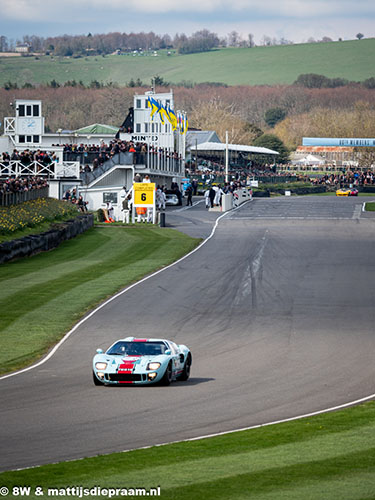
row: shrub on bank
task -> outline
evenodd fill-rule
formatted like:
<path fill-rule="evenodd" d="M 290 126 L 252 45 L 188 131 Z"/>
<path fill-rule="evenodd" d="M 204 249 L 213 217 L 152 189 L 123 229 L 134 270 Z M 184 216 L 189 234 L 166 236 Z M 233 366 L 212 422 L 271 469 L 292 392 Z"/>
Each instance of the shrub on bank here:
<path fill-rule="evenodd" d="M 64 219 L 67 217 L 73 217 L 77 215 L 77 207 L 69 203 L 50 198 L 41 198 L 17 205 L 13 205 L 9 207 L 0 207 L 0 235 L 10 234 L 29 227 L 34 227 L 44 222 Z"/>

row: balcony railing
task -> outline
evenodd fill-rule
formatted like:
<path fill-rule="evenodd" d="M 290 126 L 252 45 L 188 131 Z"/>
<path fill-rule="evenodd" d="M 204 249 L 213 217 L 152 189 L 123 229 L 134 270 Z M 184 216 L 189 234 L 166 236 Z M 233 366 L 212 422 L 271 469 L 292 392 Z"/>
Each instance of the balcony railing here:
<path fill-rule="evenodd" d="M 53 179 L 68 178 L 66 177 L 79 179 L 80 173 L 80 166 L 79 162 L 69 162 L 65 161 L 61 164 L 56 162 L 44 163 L 35 160 L 27 164 L 22 163 L 20 160 L 11 160 L 0 162 L 0 178 L 9 177 L 41 176 Z"/>
<path fill-rule="evenodd" d="M 97 167 L 91 172 L 85 172 L 81 173 L 81 179 L 85 185 L 89 185 L 113 167 L 117 165 L 128 165 L 134 166 L 136 172 L 137 170 L 137 165 L 145 166 L 152 174 L 163 174 L 176 175 L 182 172 L 182 160 L 170 157 L 166 155 L 157 153 L 133 153 L 128 152 L 124 153 L 119 153 L 115 155 L 102 164 Z"/>

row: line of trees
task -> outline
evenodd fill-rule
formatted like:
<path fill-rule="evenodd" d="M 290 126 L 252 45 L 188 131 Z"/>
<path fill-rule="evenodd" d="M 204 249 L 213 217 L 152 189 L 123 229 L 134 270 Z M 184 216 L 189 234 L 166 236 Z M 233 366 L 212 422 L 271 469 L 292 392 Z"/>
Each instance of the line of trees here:
<path fill-rule="evenodd" d="M 362 86 L 312 89 L 294 85 L 269 87 L 265 86 L 248 87 L 244 86 L 214 86 L 206 84 L 192 87 L 174 86 L 175 108 L 187 110 L 190 126 L 219 131 L 222 126 L 224 131 L 232 128 L 237 131 L 234 137 L 236 141 L 247 141 L 251 137 L 256 138 L 260 130 L 272 130 L 288 145 L 298 143 L 300 135 L 314 134 L 312 124 L 322 122 L 325 113 L 329 116 L 336 116 L 331 125 L 326 123 L 328 118 L 324 118 L 326 132 L 330 134 L 334 133 L 333 126 L 339 120 L 342 127 L 348 126 L 347 121 L 337 119 L 336 112 L 350 112 L 360 103 L 364 103 L 362 110 L 375 110 L 375 92 Z M 111 125 L 121 125 L 133 101 L 134 93 L 144 93 L 145 87 L 132 87 L 102 86 L 94 82 L 87 88 L 70 81 L 73 85 L 56 86 L 52 84 L 35 88 L 12 89 L 11 91 L 0 88 L 0 117 L 13 116 L 14 112 L 8 104 L 16 98 L 41 99 L 43 103 L 43 114 L 50 130 L 55 131 L 60 128 L 76 129 L 91 123 L 107 123 Z M 316 108 L 325 110 L 319 116 L 311 114 Z M 163 87 L 157 84 L 156 91 L 163 91 Z M 364 121 L 369 122 L 366 118 L 367 114 L 363 111 Z M 229 120 L 230 114 L 236 118 Z"/>
<path fill-rule="evenodd" d="M 250 33 L 245 37 L 233 30 L 224 38 L 206 29 L 202 29 L 189 36 L 183 34 L 176 34 L 173 38 L 168 34 L 158 35 L 153 32 L 127 33 L 113 32 L 105 34 L 67 35 L 45 38 L 35 35 L 26 35 L 20 40 L 9 39 L 5 36 L 0 35 L 0 52 L 14 51 L 18 44 L 27 44 L 31 53 L 53 54 L 59 56 L 81 56 L 89 54 L 102 55 L 111 54 L 117 51 L 121 52 L 138 51 L 152 51 L 162 49 L 175 50 L 182 54 L 206 51 L 221 47 L 255 47 L 254 35 Z M 264 46 L 293 44 L 294 42 L 283 37 L 279 39 L 265 35 L 260 39 L 260 45 Z M 321 41 L 309 38 L 308 43 L 333 41 L 330 37 L 323 37 Z M 363 34 L 356 34 L 358 39 L 363 38 Z"/>
<path fill-rule="evenodd" d="M 346 86 L 351 85 L 357 85 L 359 82 L 350 81 L 346 79 L 342 78 L 329 78 L 323 75 L 322 75 L 312 73 L 308 74 L 300 74 L 294 84 L 299 85 L 303 87 L 310 88 L 334 88 Z M 369 89 L 375 89 L 375 77 L 370 78 L 365 80 L 360 84 Z"/>
<path fill-rule="evenodd" d="M 313 74 L 301 74 L 293 84 L 295 86 L 311 89 L 334 89 L 340 87 L 363 87 L 367 89 L 375 89 L 375 78 L 373 77 L 367 79 L 362 82 L 357 82 L 351 81 L 341 78 L 329 78 L 323 75 Z M 73 79 L 61 83 L 54 79 L 43 85 L 34 85 L 30 82 L 26 82 L 22 85 L 9 80 L 3 84 L 2 88 L 9 90 L 33 88 L 42 88 L 45 86 L 53 88 L 66 87 L 79 87 L 85 89 L 113 87 L 120 87 L 118 82 L 93 80 L 86 84 L 81 80 L 77 81 Z M 149 82 L 144 82 L 139 78 L 135 79 L 131 78 L 126 84 L 120 86 L 132 88 L 139 87 L 149 87 L 151 82 L 158 87 L 170 87 L 168 86 L 190 88 L 199 87 L 223 87 L 227 89 L 228 85 L 218 82 L 208 82 L 196 84 L 190 81 L 184 81 L 173 84 L 158 75 L 154 75 Z M 269 117 L 272 122 L 274 117 Z"/>
<path fill-rule="evenodd" d="M 215 33 L 203 28 L 190 36 L 183 34 L 176 34 L 173 38 L 168 34 L 158 35 L 153 32 L 125 33 L 114 32 L 106 34 L 93 34 L 71 36 L 67 35 L 47 38 L 25 35 L 22 40 L 9 40 L 4 36 L 0 36 L 0 52 L 14 51 L 16 46 L 21 43 L 28 45 L 30 52 L 37 53 L 53 54 L 57 56 L 81 56 L 89 54 L 102 55 L 111 54 L 115 52 L 150 51 L 164 49 L 175 50 L 182 54 L 206 51 L 219 47 L 232 46 L 245 46 L 254 47 L 253 35 L 250 34 L 246 43 L 235 30 L 226 37 L 221 38 Z"/>

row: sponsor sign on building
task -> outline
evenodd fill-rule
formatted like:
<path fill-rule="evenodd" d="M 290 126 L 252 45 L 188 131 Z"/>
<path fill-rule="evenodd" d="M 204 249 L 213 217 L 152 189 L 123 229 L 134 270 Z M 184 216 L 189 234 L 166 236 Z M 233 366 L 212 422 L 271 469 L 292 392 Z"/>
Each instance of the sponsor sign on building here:
<path fill-rule="evenodd" d="M 320 138 L 304 137 L 302 142 L 303 146 L 322 146 L 361 147 L 375 147 L 375 138 Z"/>

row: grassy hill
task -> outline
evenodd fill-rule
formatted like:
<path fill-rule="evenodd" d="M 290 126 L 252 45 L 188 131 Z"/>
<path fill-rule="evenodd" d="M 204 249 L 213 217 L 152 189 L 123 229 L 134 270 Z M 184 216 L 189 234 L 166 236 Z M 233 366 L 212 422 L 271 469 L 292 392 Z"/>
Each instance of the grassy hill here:
<path fill-rule="evenodd" d="M 157 74 L 173 84 L 185 81 L 194 83 L 211 82 L 219 82 L 231 85 L 272 85 L 293 83 L 300 74 L 309 73 L 317 73 L 331 78 L 340 77 L 355 81 L 362 81 L 375 75 L 375 39 L 370 39 L 336 42 L 248 48 L 227 48 L 199 54 L 181 55 L 174 53 L 168 56 L 166 51 L 160 51 L 158 56 L 129 54 L 125 55 L 93 56 L 82 58 L 61 58 L 48 56 L 30 57 L 0 57 L 0 86 L 9 81 L 17 83 L 19 87 L 28 82 L 35 85 L 49 82 L 55 80 L 62 84 L 69 80 L 82 80 L 87 86 L 93 79 L 102 82 L 116 82 L 121 86 L 127 84 L 130 80 L 139 78 L 146 84 L 150 84 L 151 78 Z"/>

